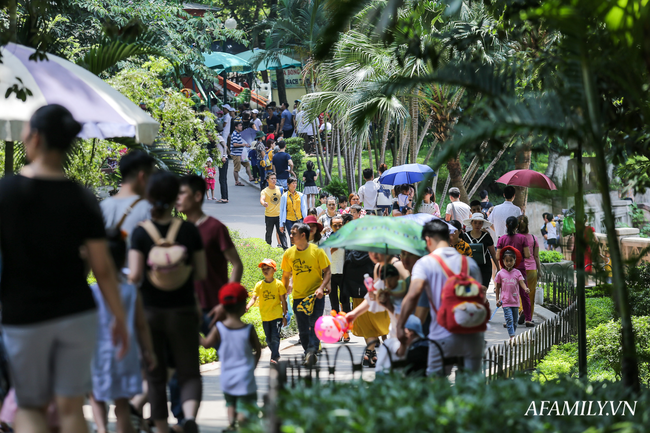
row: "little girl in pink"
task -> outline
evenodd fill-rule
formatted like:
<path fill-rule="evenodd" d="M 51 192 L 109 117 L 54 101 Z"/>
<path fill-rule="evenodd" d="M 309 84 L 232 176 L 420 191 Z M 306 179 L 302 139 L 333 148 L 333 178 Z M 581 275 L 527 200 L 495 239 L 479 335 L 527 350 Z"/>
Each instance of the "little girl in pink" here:
<path fill-rule="evenodd" d="M 495 278 L 496 289 L 497 307 L 502 306 L 510 339 L 514 338 L 517 325 L 519 302 L 519 287 L 528 294 L 529 290 L 524 283 L 524 278 L 520 271 L 514 267 L 521 258 L 512 247 L 508 246 L 501 251 L 501 269 L 497 274 Z"/>
<path fill-rule="evenodd" d="M 206 164 L 205 173 L 206 186 L 207 192 L 206 190 L 207 200 L 217 200 L 214 196 L 215 181 L 216 169 L 212 165 L 212 158 L 208 157 Z"/>

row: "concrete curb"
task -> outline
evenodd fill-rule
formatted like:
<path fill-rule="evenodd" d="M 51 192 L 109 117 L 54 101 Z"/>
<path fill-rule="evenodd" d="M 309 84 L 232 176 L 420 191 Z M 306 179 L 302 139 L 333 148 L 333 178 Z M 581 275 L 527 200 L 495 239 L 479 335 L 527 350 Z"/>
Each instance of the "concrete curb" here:
<path fill-rule="evenodd" d="M 551 311 L 541 306 L 536 304 L 535 307 L 534 311 L 536 315 L 540 316 L 544 321 L 547 321 L 552 319 L 556 317 L 557 315 Z"/>

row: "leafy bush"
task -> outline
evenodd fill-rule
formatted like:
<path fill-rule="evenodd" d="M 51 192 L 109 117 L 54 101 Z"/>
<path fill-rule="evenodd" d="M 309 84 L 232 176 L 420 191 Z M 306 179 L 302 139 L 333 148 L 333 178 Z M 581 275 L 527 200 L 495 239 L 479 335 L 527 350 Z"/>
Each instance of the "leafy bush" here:
<path fill-rule="evenodd" d="M 514 432 L 555 432 L 572 433 L 614 431 L 611 427 L 623 421 L 630 432 L 644 432 L 650 416 L 650 391 L 646 389 L 632 398 L 623 384 L 606 382 L 592 383 L 566 378 L 542 385 L 525 377 L 486 383 L 485 377 L 478 375 L 458 375 L 452 387 L 448 381 L 435 378 L 417 379 L 388 375 L 369 382 L 319 381 L 310 386 L 287 387 L 277 400 L 276 416 L 283 424 L 281 431 L 318 433 L 345 432 L 365 433 L 410 432 L 493 432 L 498 429 Z M 616 415 L 603 412 L 602 416 L 557 416 L 548 410 L 557 402 L 558 415 L 574 408 L 565 409 L 564 402 L 601 401 L 627 401 L 633 408 L 636 400 L 635 413 L 617 411 Z M 266 419 L 262 418 L 245 425 L 243 432 L 263 432 Z M 543 414 L 539 415 L 531 407 L 533 401 L 538 412 L 542 400 L 549 402 Z"/>
<path fill-rule="evenodd" d="M 321 189 L 329 193 L 333 196 L 337 198 L 340 196 L 348 196 L 348 187 L 346 182 L 341 180 L 337 177 L 333 177 L 331 182 L 326 186 Z"/>
<path fill-rule="evenodd" d="M 300 137 L 293 137 L 285 140 L 286 146 L 286 150 L 290 155 L 294 165 L 294 171 L 300 180 L 302 177 L 302 166 L 303 160 L 306 156 L 304 149 L 304 139 Z"/>
<path fill-rule="evenodd" d="M 603 284 L 597 286 L 589 287 L 585 287 L 585 294 L 586 298 L 594 298 L 611 297 L 613 285 L 609 284 Z"/>
<path fill-rule="evenodd" d="M 264 278 L 258 265 L 263 259 L 268 258 L 275 260 L 278 266 L 275 277 L 281 281 L 282 273 L 280 268 L 284 251 L 280 248 L 275 248 L 268 245 L 264 240 L 255 238 L 235 238 L 233 241 L 244 266 L 244 270 L 241 282 L 249 291 L 253 290 L 257 282 Z"/>
<path fill-rule="evenodd" d="M 541 250 L 539 252 L 539 258 L 541 263 L 555 263 L 560 262 L 564 260 L 564 258 L 563 254 L 557 251 L 553 251 Z"/>
<path fill-rule="evenodd" d="M 586 313 L 586 325 L 587 329 L 593 328 L 609 321 L 615 318 L 615 311 L 613 299 L 606 297 L 602 298 L 587 298 L 585 311 Z"/>
<path fill-rule="evenodd" d="M 632 315 L 639 316 L 650 316 L 650 264 L 645 263 L 638 266 L 629 267 L 626 279 L 629 295 L 629 303 Z"/>
<path fill-rule="evenodd" d="M 614 321 L 612 320 L 587 331 L 587 341 L 588 359 L 593 361 L 602 360 L 607 368 L 612 371 L 619 379 L 621 376 L 621 329 L 620 320 Z M 632 322 L 635 335 L 635 340 L 637 357 L 639 361 L 640 377 L 643 382 L 649 383 L 650 379 L 650 332 L 650 316 L 643 317 L 632 317 Z"/>
<path fill-rule="evenodd" d="M 201 365 L 213 362 L 218 360 L 218 357 L 215 349 L 213 348 L 207 348 L 207 349 L 202 346 L 199 346 L 199 360 Z"/>
<path fill-rule="evenodd" d="M 534 375 L 535 380 L 542 382 L 553 380 L 567 376 L 575 376 L 577 372 L 578 346 L 576 342 L 553 346 L 549 352 L 537 366 L 537 371 Z"/>

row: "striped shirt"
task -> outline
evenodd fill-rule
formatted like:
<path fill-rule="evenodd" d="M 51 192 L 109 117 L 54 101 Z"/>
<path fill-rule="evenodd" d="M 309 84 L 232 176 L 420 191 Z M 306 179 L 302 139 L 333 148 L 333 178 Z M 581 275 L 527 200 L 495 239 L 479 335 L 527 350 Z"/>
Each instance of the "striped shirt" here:
<path fill-rule="evenodd" d="M 231 136 L 231 155 L 236 156 L 241 156 L 243 152 L 244 148 L 243 146 L 237 147 L 234 146 L 234 144 L 244 144 L 244 141 L 239 132 L 235 131 L 234 131 Z"/>

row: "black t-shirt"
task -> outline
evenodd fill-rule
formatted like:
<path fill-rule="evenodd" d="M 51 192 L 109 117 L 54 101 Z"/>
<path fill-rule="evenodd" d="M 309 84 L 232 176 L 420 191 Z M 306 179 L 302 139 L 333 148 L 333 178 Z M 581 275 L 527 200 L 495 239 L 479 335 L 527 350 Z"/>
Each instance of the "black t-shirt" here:
<path fill-rule="evenodd" d="M 287 179 L 290 177 L 289 166 L 289 160 L 291 160 L 291 156 L 286 152 L 278 152 L 273 157 L 272 163 L 275 167 L 276 171 L 277 179 Z"/>
<path fill-rule="evenodd" d="M 483 264 L 479 264 L 480 267 L 492 266 L 490 259 L 490 254 L 488 248 L 495 245 L 491 235 L 489 233 L 483 232 L 479 238 L 474 238 L 471 234 L 471 230 L 470 232 L 464 233 L 461 236 L 462 239 L 469 244 L 475 243 L 479 243 L 483 244 L 484 254 L 485 259 Z"/>
<path fill-rule="evenodd" d="M 164 291 L 157 288 L 150 282 L 146 273 L 150 270 L 150 266 L 146 263 L 149 252 L 154 245 L 153 241 L 143 227 L 139 226 L 132 232 L 131 245 L 131 249 L 142 252 L 145 258 L 145 276 L 141 288 L 144 307 L 167 308 L 173 308 L 190 306 L 195 305 L 194 286 L 193 273 L 188 279 L 180 288 L 172 291 Z M 203 250 L 203 243 L 199 232 L 196 226 L 188 222 L 184 221 L 180 228 L 176 239 L 176 243 L 187 247 L 187 264 L 193 264 L 194 253 Z M 154 222 L 161 236 L 165 237 L 169 228 L 170 224 L 162 225 Z"/>
<path fill-rule="evenodd" d="M 87 282 L 86 266 L 80 254 L 80 248 L 88 240 L 105 238 L 105 230 L 101 211 L 93 194 L 72 180 L 33 179 L 18 175 L 5 178 L 0 181 L 0 241 L 3 265 L 0 287 L 2 307 L 2 323 L 9 325 L 23 325 L 41 322 L 93 310 L 95 303 Z"/>
<path fill-rule="evenodd" d="M 312 170 L 308 170 L 303 173 L 303 178 L 304 176 L 305 180 L 304 186 L 307 187 L 312 186 L 316 186 L 315 180 L 316 176 L 316 172 Z"/>
<path fill-rule="evenodd" d="M 276 129 L 277 125 L 281 122 L 280 117 L 274 114 L 274 115 L 268 118 L 267 119 L 267 124 L 268 128 L 267 129 L 267 133 L 273 133 Z"/>

